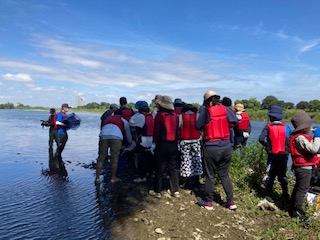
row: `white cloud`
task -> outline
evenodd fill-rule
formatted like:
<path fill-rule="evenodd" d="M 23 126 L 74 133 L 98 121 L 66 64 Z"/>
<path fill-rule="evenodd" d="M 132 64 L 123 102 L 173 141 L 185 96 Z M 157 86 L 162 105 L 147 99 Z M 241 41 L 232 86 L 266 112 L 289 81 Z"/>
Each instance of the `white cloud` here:
<path fill-rule="evenodd" d="M 318 40 L 314 40 L 308 43 L 302 47 L 300 49 L 300 53 L 303 53 L 308 52 L 316 48 L 320 45 L 320 39 L 316 39 Z"/>
<path fill-rule="evenodd" d="M 8 80 L 20 82 L 31 82 L 33 81 L 30 75 L 21 73 L 19 74 L 12 74 L 8 73 L 3 75 L 2 74 L 3 79 Z"/>

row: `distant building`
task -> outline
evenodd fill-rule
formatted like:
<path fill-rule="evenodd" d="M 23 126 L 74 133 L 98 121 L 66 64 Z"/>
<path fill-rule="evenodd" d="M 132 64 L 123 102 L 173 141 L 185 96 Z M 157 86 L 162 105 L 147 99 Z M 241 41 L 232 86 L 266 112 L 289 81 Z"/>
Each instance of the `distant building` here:
<path fill-rule="evenodd" d="M 76 98 L 76 107 L 80 107 L 85 105 L 85 101 L 84 97 L 78 96 Z"/>

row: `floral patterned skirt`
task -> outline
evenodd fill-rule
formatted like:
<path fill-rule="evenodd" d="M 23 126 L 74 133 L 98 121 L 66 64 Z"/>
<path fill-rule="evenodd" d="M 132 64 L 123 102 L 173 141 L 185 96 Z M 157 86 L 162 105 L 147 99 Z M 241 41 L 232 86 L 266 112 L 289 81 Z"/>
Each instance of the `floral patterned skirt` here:
<path fill-rule="evenodd" d="M 200 141 L 196 141 L 198 142 L 186 143 L 182 144 L 184 145 L 180 145 L 181 155 L 180 175 L 183 177 L 198 176 L 200 176 L 203 172 L 202 168 L 201 153 L 201 148 Z"/>

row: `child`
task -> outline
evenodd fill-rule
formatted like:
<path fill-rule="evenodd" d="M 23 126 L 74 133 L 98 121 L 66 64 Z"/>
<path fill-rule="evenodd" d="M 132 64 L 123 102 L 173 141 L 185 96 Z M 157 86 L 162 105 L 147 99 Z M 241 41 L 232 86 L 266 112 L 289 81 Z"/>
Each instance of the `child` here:
<path fill-rule="evenodd" d="M 310 132 L 312 123 L 315 120 L 304 112 L 300 112 L 292 118 L 291 122 L 295 128 L 290 138 L 290 149 L 292 157 L 294 174 L 295 172 L 296 182 L 292 194 L 290 207 L 289 210 L 289 215 L 292 217 L 304 217 L 305 213 L 303 209 L 303 201 L 306 194 L 310 185 L 310 181 L 312 174 L 312 168 L 319 162 L 319 158 L 317 157 L 317 153 L 320 147 L 320 128 L 317 128 L 314 133 L 314 140 L 308 133 Z"/>
<path fill-rule="evenodd" d="M 288 202 L 290 198 L 288 192 L 288 183 L 286 173 L 287 169 L 288 151 L 288 141 L 290 134 L 291 130 L 286 124 L 280 121 L 284 118 L 282 107 L 278 106 L 272 106 L 268 114 L 270 122 L 265 126 L 261 133 L 259 137 L 259 142 L 267 148 L 268 156 L 268 162 L 270 165 L 269 175 L 268 173 L 269 179 L 266 185 L 266 199 L 270 202 L 274 202 L 274 198 L 273 187 L 275 179 L 277 176 L 282 188 L 282 197 Z"/>

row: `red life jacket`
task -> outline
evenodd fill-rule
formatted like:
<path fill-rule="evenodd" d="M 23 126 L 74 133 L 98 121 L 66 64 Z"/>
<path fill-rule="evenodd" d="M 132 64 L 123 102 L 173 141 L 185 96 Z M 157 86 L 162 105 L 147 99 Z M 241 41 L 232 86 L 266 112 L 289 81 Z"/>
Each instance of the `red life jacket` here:
<path fill-rule="evenodd" d="M 240 114 L 242 118 L 239 122 L 238 120 L 238 127 L 240 130 L 247 131 L 249 127 L 250 121 L 249 115 L 245 112 L 243 112 Z"/>
<path fill-rule="evenodd" d="M 183 140 L 192 140 L 199 139 L 200 137 L 200 131 L 195 128 L 196 119 L 197 117 L 197 113 L 188 114 L 184 113 L 181 114 L 183 120 L 183 124 L 180 128 L 180 139 Z"/>
<path fill-rule="evenodd" d="M 141 131 L 141 135 L 144 136 L 153 136 L 154 126 L 154 119 L 152 115 L 151 114 L 147 114 L 146 116 L 145 114 L 145 124 L 142 129 Z"/>
<path fill-rule="evenodd" d="M 215 106 L 207 107 L 207 109 L 210 115 L 210 122 L 204 126 L 204 140 L 207 141 L 213 142 L 223 140 L 229 140 L 230 138 L 229 121 L 228 123 L 226 107 L 222 105 L 219 105 Z"/>
<path fill-rule="evenodd" d="M 174 112 L 178 115 L 180 115 L 182 112 L 182 108 L 180 107 L 176 108 L 175 107 Z"/>
<path fill-rule="evenodd" d="M 55 115 L 51 115 L 49 119 L 49 125 L 53 127 L 55 129 L 57 129 L 56 120 L 56 118 L 57 114 L 53 114 Z"/>
<path fill-rule="evenodd" d="M 267 125 L 269 129 L 269 136 L 268 136 L 271 142 L 271 147 L 270 152 L 274 154 L 284 154 L 287 152 L 286 149 L 286 142 L 287 138 L 286 133 L 286 125 L 283 123 L 268 123 Z"/>
<path fill-rule="evenodd" d="M 119 110 L 122 112 L 122 117 L 125 119 L 129 122 L 129 120 L 134 113 L 133 110 L 126 107 Z"/>
<path fill-rule="evenodd" d="M 102 125 L 103 126 L 107 124 L 113 124 L 117 126 L 118 126 L 122 133 L 124 132 L 124 124 L 122 120 L 122 117 L 119 115 L 110 115 L 112 116 L 108 116 L 105 120 Z"/>
<path fill-rule="evenodd" d="M 295 139 L 299 136 L 304 136 L 310 142 L 312 141 L 312 137 L 310 135 L 306 134 L 297 134 L 290 137 L 290 148 L 292 159 L 293 165 L 296 166 L 309 166 L 316 165 L 319 161 L 317 154 L 313 154 L 305 150 L 301 150 L 296 148 L 296 144 Z"/>
<path fill-rule="evenodd" d="M 161 112 L 161 114 L 163 118 L 164 131 L 161 135 L 163 140 L 168 141 L 177 141 L 178 139 L 177 132 L 178 134 L 178 116 L 176 113 L 172 112 Z"/>

